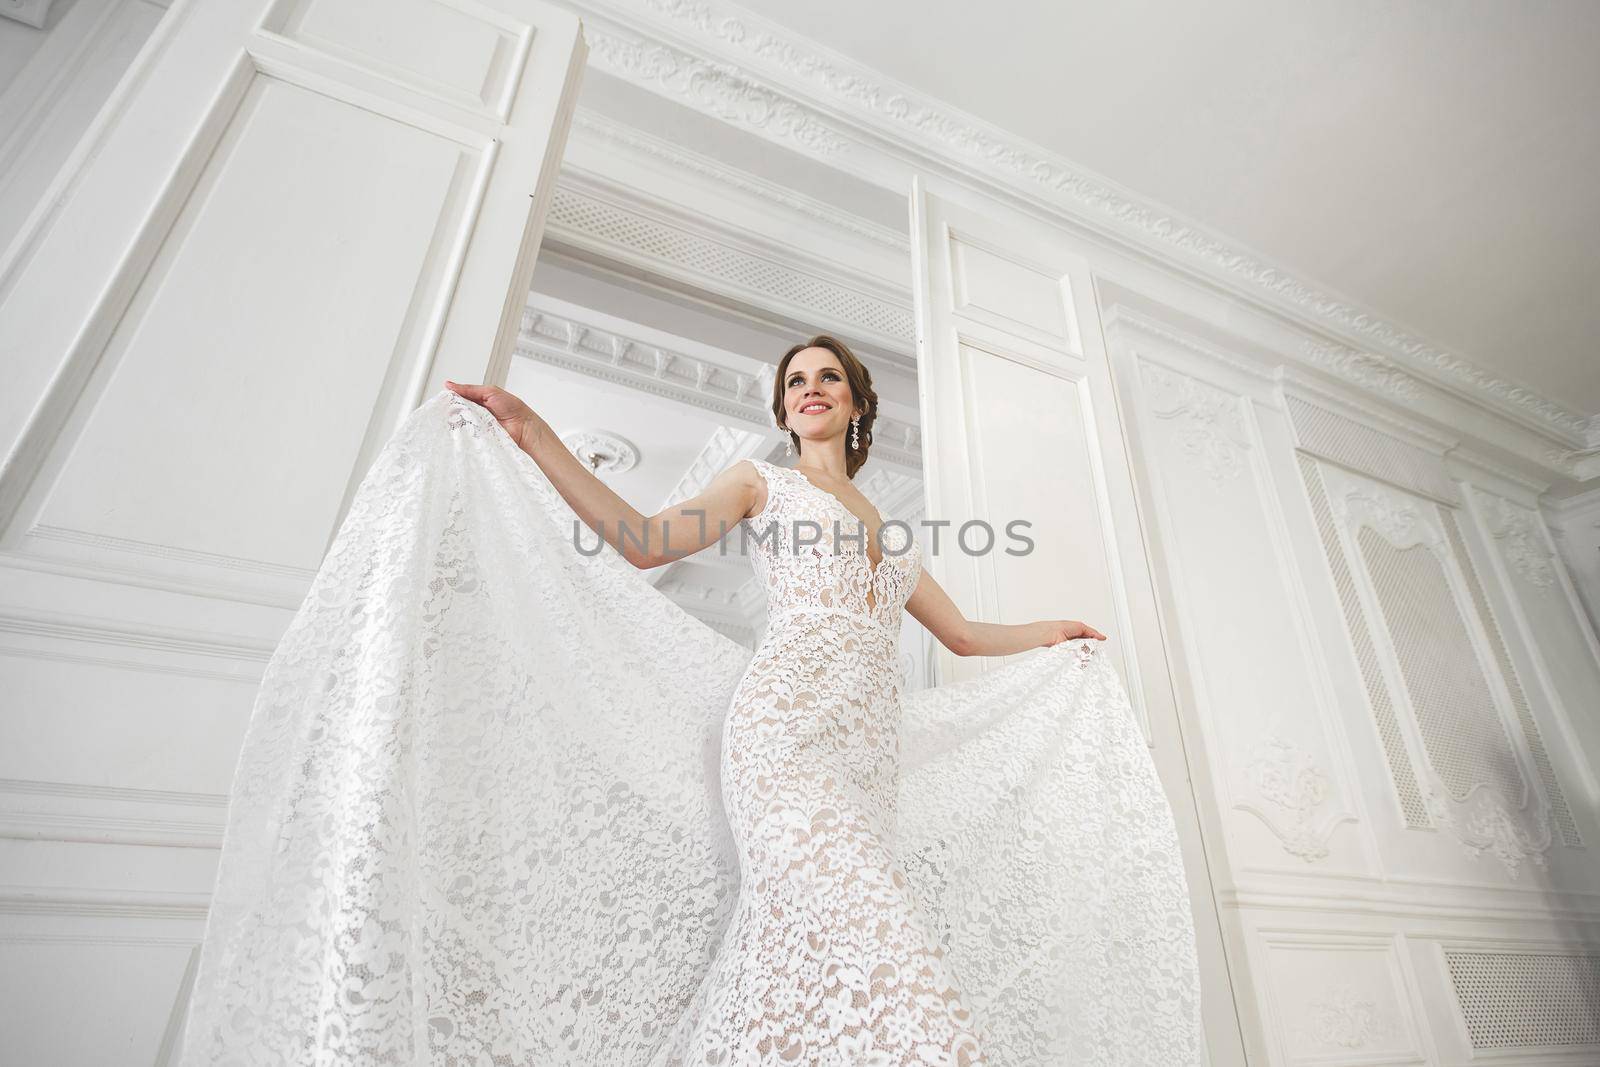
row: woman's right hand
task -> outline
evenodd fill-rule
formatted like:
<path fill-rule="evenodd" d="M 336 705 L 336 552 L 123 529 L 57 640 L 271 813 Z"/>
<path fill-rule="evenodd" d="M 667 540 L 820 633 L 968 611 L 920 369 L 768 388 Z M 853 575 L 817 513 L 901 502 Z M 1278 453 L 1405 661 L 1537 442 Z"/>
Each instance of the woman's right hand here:
<path fill-rule="evenodd" d="M 1090 638 L 1100 641 L 1106 641 L 1106 635 L 1085 623 L 1075 620 L 1046 620 L 1041 623 L 1044 630 L 1043 645 L 1048 648 L 1064 641 L 1086 638 Z"/>
<path fill-rule="evenodd" d="M 445 387 L 463 397 L 486 408 L 519 447 L 531 455 L 533 447 L 547 428 L 545 421 L 518 397 L 497 386 L 461 384 L 446 380 Z"/>

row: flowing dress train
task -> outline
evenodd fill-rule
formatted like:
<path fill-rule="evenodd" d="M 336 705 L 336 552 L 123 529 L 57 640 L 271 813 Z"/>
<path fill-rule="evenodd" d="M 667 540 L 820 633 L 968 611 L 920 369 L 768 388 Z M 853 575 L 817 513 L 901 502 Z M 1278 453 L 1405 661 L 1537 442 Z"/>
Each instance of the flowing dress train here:
<path fill-rule="evenodd" d="M 768 488 L 764 511 L 745 523 L 768 608 L 768 628 L 754 654 L 686 613 L 580 524 L 553 486 L 483 408 L 443 391 L 416 409 L 379 454 L 263 676 L 238 760 L 216 884 L 182 1045 L 185 1067 L 279 1063 L 728 1067 L 746 1064 L 1198 1067 L 1203 1061 L 1193 927 L 1172 815 L 1114 669 L 1087 641 L 1041 649 L 967 681 L 903 693 L 898 669 L 900 616 L 921 572 L 921 549 L 905 535 L 874 564 L 861 543 L 830 535 L 856 523 L 843 504 L 796 471 L 754 460 Z M 799 552 L 791 531 L 814 522 L 826 535 Z"/>

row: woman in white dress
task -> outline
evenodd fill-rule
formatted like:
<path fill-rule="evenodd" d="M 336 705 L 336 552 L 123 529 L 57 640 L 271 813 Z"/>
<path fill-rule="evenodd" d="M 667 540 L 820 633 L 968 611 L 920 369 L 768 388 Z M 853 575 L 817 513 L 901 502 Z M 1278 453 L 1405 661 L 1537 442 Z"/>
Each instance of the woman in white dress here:
<path fill-rule="evenodd" d="M 774 385 L 774 415 L 801 453 L 793 469 L 751 459 L 731 465 L 693 499 L 646 519 L 589 472 L 524 402 L 498 388 L 459 384 L 421 408 L 374 465 L 311 593 L 270 666 L 246 741 L 185 1047 L 187 1063 L 268 1062 L 292 1047 L 309 1063 L 549 1063 L 692 1067 L 755 1065 L 1199 1064 L 1194 944 L 1171 816 L 1114 673 L 1093 648 L 1105 636 L 1072 619 L 1009 625 L 970 622 L 923 568 L 921 547 L 877 513 L 850 481 L 867 457 L 877 404 L 868 372 L 842 343 L 822 335 L 787 352 Z M 767 599 L 768 629 L 753 656 L 691 620 L 633 571 L 709 548 L 742 522 Z M 993 656 L 1053 648 L 968 682 L 903 695 L 897 661 L 903 609 L 956 654 Z M 593 555 L 552 546 L 545 520 L 576 520 L 610 544 Z M 538 509 L 505 505 L 519 478 L 535 482 Z M 518 592 L 511 577 L 532 567 L 543 581 Z"/>

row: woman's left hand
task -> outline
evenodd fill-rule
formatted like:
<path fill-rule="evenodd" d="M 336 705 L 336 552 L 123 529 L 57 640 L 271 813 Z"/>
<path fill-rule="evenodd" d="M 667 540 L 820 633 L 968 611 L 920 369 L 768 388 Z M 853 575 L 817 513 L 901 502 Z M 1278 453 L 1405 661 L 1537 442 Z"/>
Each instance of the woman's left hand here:
<path fill-rule="evenodd" d="M 1083 622 L 1072 620 L 1051 620 L 1043 623 L 1046 633 L 1042 645 L 1049 647 L 1064 641 L 1082 638 L 1091 638 L 1102 641 L 1106 640 L 1106 636 Z"/>

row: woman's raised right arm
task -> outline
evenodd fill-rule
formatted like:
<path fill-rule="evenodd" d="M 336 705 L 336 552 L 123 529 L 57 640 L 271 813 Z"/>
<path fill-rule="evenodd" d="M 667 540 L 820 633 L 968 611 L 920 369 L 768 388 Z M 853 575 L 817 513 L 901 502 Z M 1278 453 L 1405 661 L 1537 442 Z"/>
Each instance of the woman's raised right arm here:
<path fill-rule="evenodd" d="M 739 520 L 755 512 L 764 492 L 764 483 L 752 464 L 742 461 L 719 473 L 698 496 L 646 518 L 587 468 L 557 437 L 545 420 L 514 395 L 499 387 L 446 382 L 447 388 L 487 409 L 511 438 L 535 462 L 583 522 L 602 537 L 630 563 L 641 570 L 663 565 L 697 552 L 719 541 Z"/>

